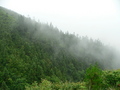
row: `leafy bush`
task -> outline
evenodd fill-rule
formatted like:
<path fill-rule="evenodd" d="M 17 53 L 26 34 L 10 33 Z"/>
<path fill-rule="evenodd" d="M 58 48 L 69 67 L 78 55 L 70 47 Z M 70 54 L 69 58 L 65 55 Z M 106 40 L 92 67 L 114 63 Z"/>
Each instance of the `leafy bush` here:
<path fill-rule="evenodd" d="M 103 85 L 102 81 L 103 82 L 102 76 L 103 72 L 102 71 L 98 66 L 99 65 L 92 65 L 94 66 L 90 66 L 86 71 L 85 79 L 87 88 L 90 90 L 92 89 L 93 90 L 99 90 L 100 87 L 101 89 Z"/>
<path fill-rule="evenodd" d="M 51 82 L 47 80 L 43 79 L 41 83 L 39 84 L 36 82 L 35 82 L 31 85 L 27 85 L 26 88 L 26 90 L 52 90 L 51 86 L 52 86 Z"/>
<path fill-rule="evenodd" d="M 55 83 L 51 83 L 50 81 L 43 79 L 41 83 L 39 84 L 36 82 L 35 82 L 31 85 L 27 85 L 26 88 L 26 90 L 86 90 L 85 83 L 83 82 L 84 83 L 76 82 L 78 83 L 70 82 L 64 82 L 66 83 L 61 82 Z"/>
<path fill-rule="evenodd" d="M 104 74 L 105 79 L 106 83 L 110 86 L 114 86 L 115 87 L 119 85 L 120 83 L 120 71 L 119 70 L 116 70 L 112 71 L 105 71 Z"/>

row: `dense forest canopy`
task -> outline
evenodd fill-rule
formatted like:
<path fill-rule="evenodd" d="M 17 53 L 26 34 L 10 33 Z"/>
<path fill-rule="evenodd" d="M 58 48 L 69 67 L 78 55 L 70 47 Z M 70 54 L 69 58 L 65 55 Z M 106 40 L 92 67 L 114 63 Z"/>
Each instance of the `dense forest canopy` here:
<path fill-rule="evenodd" d="M 50 82 L 67 81 L 75 81 L 73 82 L 81 81 L 83 80 L 85 71 L 91 64 L 95 64 L 96 63 L 103 69 L 112 69 L 112 65 L 115 55 L 112 51 L 112 49 L 107 46 L 106 46 L 100 41 L 91 39 L 86 36 L 82 37 L 72 34 L 68 32 L 65 33 L 61 31 L 52 25 L 41 23 L 31 19 L 30 17 L 25 17 L 12 11 L 6 9 L 2 7 L 0 7 L 0 78 L 0 86 L 1 88 L 4 84 L 5 85 L 12 90 L 22 90 L 24 89 L 26 84 L 30 84 L 34 82 L 34 81 L 41 82 L 41 79 L 46 79 L 52 81 Z"/>

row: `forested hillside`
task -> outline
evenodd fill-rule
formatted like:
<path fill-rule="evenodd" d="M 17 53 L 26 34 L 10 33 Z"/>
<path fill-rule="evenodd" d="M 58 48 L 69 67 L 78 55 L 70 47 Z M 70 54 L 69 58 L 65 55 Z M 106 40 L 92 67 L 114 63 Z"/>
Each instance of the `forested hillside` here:
<path fill-rule="evenodd" d="M 26 84 L 30 84 L 34 82 L 35 81 L 39 83 L 41 82 L 41 79 L 46 79 L 52 82 L 67 81 L 77 82 L 78 81 L 82 81 L 84 77 L 85 70 L 92 64 L 98 63 L 99 66 L 103 69 L 112 69 L 111 64 L 113 63 L 114 55 L 114 54 L 110 48 L 104 45 L 98 40 L 93 40 L 87 37 L 88 36 L 82 37 L 72 34 L 68 32 L 64 33 L 55 27 L 51 24 L 46 24 L 35 21 L 28 17 L 25 17 L 12 11 L 8 10 L 4 8 L 0 7 L 0 87 L 4 86 L 10 89 L 11 90 L 24 90 Z"/>

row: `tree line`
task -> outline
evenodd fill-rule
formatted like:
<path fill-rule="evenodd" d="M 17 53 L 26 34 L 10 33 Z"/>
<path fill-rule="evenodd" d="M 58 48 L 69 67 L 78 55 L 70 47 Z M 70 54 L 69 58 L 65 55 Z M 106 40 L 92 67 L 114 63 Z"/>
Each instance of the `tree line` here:
<path fill-rule="evenodd" d="M 0 7 L 0 78 L 0 88 L 3 85 L 7 87 L 12 90 L 24 90 L 26 84 L 31 84 L 35 81 L 39 84 L 43 78 L 52 82 L 68 81 L 75 82 L 81 81 L 84 79 L 85 73 L 86 68 L 87 68 L 92 64 L 98 63 L 99 66 L 103 69 L 112 69 L 111 65 L 113 61 L 114 57 L 114 54 L 110 48 L 104 45 L 101 41 L 88 38 L 87 36 L 83 37 L 78 36 L 74 34 L 70 34 L 69 32 L 64 33 L 60 30 L 52 25 L 41 23 L 31 19 L 30 17 L 25 17 L 12 11 L 6 9 L 2 7 Z"/>

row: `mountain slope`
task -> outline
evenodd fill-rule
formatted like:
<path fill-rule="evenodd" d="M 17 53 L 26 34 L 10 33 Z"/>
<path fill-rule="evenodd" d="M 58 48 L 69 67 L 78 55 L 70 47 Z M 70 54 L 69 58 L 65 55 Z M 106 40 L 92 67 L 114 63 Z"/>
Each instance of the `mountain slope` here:
<path fill-rule="evenodd" d="M 111 50 L 111 49 L 106 46 L 103 45 L 99 40 L 95 40 L 95 41 L 86 37 L 79 37 L 73 34 L 65 33 L 64 33 L 51 25 L 44 24 L 31 19 L 32 18 L 27 18 L 21 15 L 14 12 L 1 7 L 0 8 L 0 65 L 0 85 L 1 87 L 3 82 L 12 90 L 18 90 L 22 89 L 23 90 L 25 85 L 28 83 L 30 84 L 34 82 L 34 81 L 41 82 L 41 79 L 44 78 L 49 80 L 53 82 L 64 81 L 68 80 L 69 81 L 79 81 L 83 80 L 84 76 L 84 73 L 87 67 L 92 64 L 97 63 L 103 69 L 109 69 L 111 68 L 111 64 L 114 58 L 114 54 Z"/>

